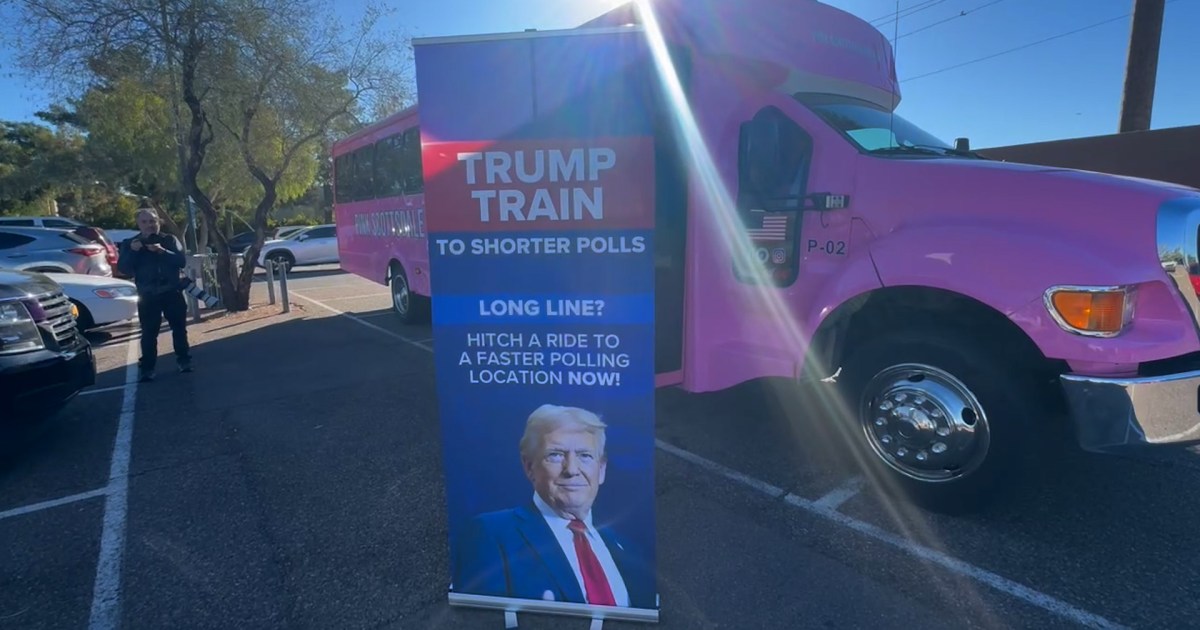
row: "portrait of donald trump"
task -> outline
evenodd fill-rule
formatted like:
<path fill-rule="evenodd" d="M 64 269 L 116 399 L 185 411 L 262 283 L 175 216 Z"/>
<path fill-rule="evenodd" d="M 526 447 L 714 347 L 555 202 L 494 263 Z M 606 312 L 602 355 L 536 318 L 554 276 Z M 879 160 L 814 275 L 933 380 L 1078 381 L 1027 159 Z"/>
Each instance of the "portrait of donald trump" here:
<path fill-rule="evenodd" d="M 580 408 L 545 404 L 530 413 L 518 449 L 524 473 L 533 488 L 528 500 L 511 508 L 474 516 L 455 541 L 452 565 L 452 588 L 456 593 L 650 609 L 657 608 L 654 573 L 650 563 L 609 527 L 597 525 L 592 508 L 604 482 L 607 468 L 606 425 L 596 413 Z"/>

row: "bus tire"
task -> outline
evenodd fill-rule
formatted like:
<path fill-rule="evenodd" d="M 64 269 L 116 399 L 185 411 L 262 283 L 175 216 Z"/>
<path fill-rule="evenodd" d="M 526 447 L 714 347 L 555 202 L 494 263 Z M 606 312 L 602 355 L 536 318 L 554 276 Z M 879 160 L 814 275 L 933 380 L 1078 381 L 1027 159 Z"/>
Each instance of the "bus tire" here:
<path fill-rule="evenodd" d="M 1033 468 L 1045 440 L 1040 427 L 1037 388 L 1029 374 L 1035 372 L 1003 360 L 1006 353 L 982 341 L 986 335 L 931 328 L 879 334 L 857 346 L 844 363 L 839 385 L 845 405 L 845 433 L 871 484 L 885 494 L 897 494 L 930 511 L 954 514 L 976 510 L 999 494 L 1016 489 Z"/>
<path fill-rule="evenodd" d="M 389 276 L 389 285 L 391 290 L 393 310 L 399 318 L 401 322 L 407 325 L 422 323 L 428 310 L 427 305 L 428 300 L 418 295 L 411 290 L 405 270 L 399 263 L 393 263 Z"/>

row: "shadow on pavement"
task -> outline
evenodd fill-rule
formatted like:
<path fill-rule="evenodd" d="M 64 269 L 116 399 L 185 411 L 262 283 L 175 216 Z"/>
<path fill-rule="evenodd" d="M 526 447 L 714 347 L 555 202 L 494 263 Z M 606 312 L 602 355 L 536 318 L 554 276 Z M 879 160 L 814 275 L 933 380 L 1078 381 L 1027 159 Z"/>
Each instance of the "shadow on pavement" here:
<path fill-rule="evenodd" d="M 227 625 L 233 619 L 252 628 L 302 623 L 314 627 L 399 627 L 424 618 L 425 627 L 498 627 L 501 616 L 449 608 L 445 604 L 448 576 L 440 430 L 431 354 L 369 328 L 313 309 L 266 324 L 265 318 L 230 326 L 216 320 L 192 329 L 197 372 L 175 373 L 167 335 L 160 338 L 160 378 L 139 388 L 134 434 L 123 610 L 125 621 L 151 627 Z M 660 453 L 656 462 L 663 627 L 787 627 L 803 617 L 818 626 L 868 627 L 883 617 L 925 627 L 934 619 L 1046 627 L 1036 611 L 1001 609 L 1013 604 L 980 584 L 943 575 L 913 558 Z M 1200 556 L 1200 504 L 1188 500 L 1200 479 L 1197 470 L 1142 461 L 1088 455 L 1066 449 L 1034 488 L 971 517 L 941 517 L 859 494 L 842 512 L 1115 619 L 1182 628 L 1200 613 L 1200 601 L 1188 594 L 1200 578 L 1194 559 Z M 855 467 L 830 445 L 835 438 L 807 400 L 775 381 L 756 381 L 726 391 L 691 395 L 661 389 L 657 397 L 657 437 L 812 500 L 841 484 Z M 429 333 L 384 323 L 381 308 L 353 315 L 416 339 Z"/>
<path fill-rule="evenodd" d="M 154 384 L 140 386 L 134 443 L 129 525 L 124 609 L 127 620 L 154 627 L 172 626 L 182 619 L 202 627 L 222 626 L 232 619 L 251 627 L 303 624 L 312 627 L 494 627 L 503 622 L 500 614 L 449 608 L 445 590 L 449 579 L 440 429 L 431 354 L 342 317 L 292 317 L 271 325 L 198 334 L 195 374 L 164 373 Z M 710 493 L 702 503 L 692 485 L 718 482 L 672 459 L 660 472 L 660 532 L 674 532 L 660 551 L 666 628 L 787 626 L 789 619 L 818 615 L 862 626 L 880 614 L 914 623 L 931 615 L 924 606 L 813 554 L 805 540 L 787 540 L 778 526 L 758 521 L 766 500 L 733 490 L 738 508 L 732 510 Z M 747 602 L 752 592 L 774 593 L 825 579 L 820 596 L 762 608 Z M 771 558 L 791 568 L 784 587 L 745 580 L 745 565 Z M 754 555 L 721 559 L 710 552 L 722 541 L 754 541 Z M 562 618 L 526 618 L 530 627 L 564 627 Z M 498 458 L 497 466 L 520 466 L 515 456 Z M 703 524 L 680 532 L 677 527 L 691 519 Z M 853 605 L 866 594 L 872 606 Z M 609 622 L 615 628 L 645 627 Z"/>

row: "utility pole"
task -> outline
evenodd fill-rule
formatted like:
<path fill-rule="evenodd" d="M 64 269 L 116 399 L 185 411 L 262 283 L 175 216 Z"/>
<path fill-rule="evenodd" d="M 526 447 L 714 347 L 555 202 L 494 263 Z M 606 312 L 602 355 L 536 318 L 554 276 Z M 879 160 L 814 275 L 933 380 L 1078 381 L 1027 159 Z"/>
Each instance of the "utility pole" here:
<path fill-rule="evenodd" d="M 1146 130 L 1150 128 L 1155 87 L 1165 0 L 1134 0 L 1134 5 L 1119 129 L 1121 133 Z"/>

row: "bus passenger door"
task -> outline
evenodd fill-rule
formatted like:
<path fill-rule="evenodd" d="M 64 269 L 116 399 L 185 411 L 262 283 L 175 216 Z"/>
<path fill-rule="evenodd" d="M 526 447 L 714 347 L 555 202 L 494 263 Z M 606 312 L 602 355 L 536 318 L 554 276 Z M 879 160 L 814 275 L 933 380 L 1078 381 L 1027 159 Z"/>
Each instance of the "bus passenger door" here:
<path fill-rule="evenodd" d="M 686 166 L 671 133 L 658 133 L 655 145 L 655 230 L 654 235 L 655 283 L 655 373 L 661 375 L 681 371 L 683 366 L 685 293 L 685 263 L 688 203 Z"/>
<path fill-rule="evenodd" d="M 686 260 L 689 201 L 688 190 L 688 161 L 676 130 L 676 104 L 665 101 L 659 92 L 655 100 L 655 230 L 654 234 L 655 276 L 655 372 L 662 384 L 674 384 L 681 380 L 684 353 Z M 676 77 L 687 93 L 691 75 L 691 60 L 686 50 L 671 46 L 669 52 Z M 657 81 L 657 74 L 649 73 L 650 80 Z"/>

